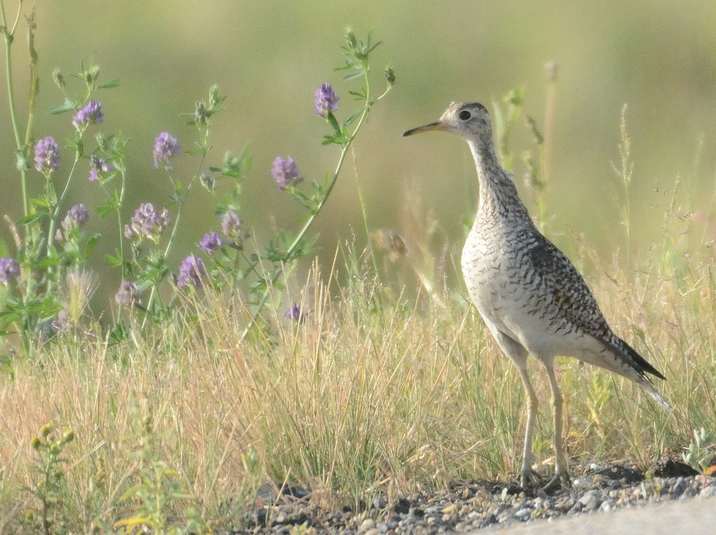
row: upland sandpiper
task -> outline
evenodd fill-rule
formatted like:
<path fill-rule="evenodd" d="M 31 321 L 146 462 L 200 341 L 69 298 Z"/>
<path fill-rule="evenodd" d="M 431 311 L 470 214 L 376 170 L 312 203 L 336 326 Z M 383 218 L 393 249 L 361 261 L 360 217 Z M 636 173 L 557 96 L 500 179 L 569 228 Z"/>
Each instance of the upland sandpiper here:
<path fill-rule="evenodd" d="M 664 380 L 663 375 L 611 330 L 589 288 L 568 258 L 535 228 L 510 176 L 501 166 L 495 152 L 489 115 L 483 104 L 474 103 L 451 103 L 438 121 L 405 132 L 404 136 L 431 131 L 446 131 L 462 136 L 470 148 L 476 165 L 479 187 L 479 204 L 474 223 L 463 249 L 461 265 L 469 295 L 499 347 L 513 361 L 520 375 L 526 395 L 527 413 L 520 480 L 523 487 L 538 483 L 537 475 L 533 470 L 532 442 L 537 408 L 537 399 L 527 371 L 527 359 L 530 354 L 543 363 L 549 380 L 553 401 L 555 474 L 545 488 L 569 485 L 568 467 L 562 444 L 562 398 L 554 370 L 554 359 L 558 356 L 570 356 L 619 374 L 635 382 L 663 406 L 669 405 L 655 389 L 647 373 Z"/>

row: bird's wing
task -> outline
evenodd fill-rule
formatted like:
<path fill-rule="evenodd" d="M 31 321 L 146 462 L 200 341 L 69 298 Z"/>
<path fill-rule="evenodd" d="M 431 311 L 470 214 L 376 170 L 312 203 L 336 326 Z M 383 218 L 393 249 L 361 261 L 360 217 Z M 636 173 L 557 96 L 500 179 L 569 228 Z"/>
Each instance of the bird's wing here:
<path fill-rule="evenodd" d="M 550 308 L 554 311 L 552 315 L 566 320 L 571 328 L 594 338 L 618 358 L 623 360 L 643 377 L 647 372 L 664 380 L 664 376 L 642 357 L 628 344 L 614 334 L 605 319 L 589 287 L 568 258 L 546 238 L 540 235 L 538 240 L 525 252 L 533 268 L 539 275 L 544 289 L 551 298 Z"/>

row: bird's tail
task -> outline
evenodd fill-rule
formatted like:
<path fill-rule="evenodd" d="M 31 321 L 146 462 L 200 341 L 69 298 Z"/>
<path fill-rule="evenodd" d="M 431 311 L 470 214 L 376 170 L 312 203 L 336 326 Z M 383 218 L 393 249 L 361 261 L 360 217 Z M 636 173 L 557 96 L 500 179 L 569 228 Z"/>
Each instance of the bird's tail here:
<path fill-rule="evenodd" d="M 639 386 L 655 400 L 662 408 L 668 412 L 671 412 L 673 409 L 669 402 L 660 394 L 647 378 L 642 378 L 642 380 L 638 382 Z"/>

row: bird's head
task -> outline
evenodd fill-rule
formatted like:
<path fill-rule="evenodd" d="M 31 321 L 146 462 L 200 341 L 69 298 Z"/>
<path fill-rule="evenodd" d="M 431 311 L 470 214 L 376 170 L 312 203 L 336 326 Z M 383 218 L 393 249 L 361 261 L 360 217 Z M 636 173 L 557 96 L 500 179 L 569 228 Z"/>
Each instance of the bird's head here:
<path fill-rule="evenodd" d="M 477 102 L 452 102 L 441 116 L 439 120 L 428 124 L 405 131 L 402 136 L 409 136 L 420 133 L 431 131 L 444 131 L 457 134 L 467 139 L 478 140 L 491 140 L 491 129 L 489 113 L 483 105 Z"/>

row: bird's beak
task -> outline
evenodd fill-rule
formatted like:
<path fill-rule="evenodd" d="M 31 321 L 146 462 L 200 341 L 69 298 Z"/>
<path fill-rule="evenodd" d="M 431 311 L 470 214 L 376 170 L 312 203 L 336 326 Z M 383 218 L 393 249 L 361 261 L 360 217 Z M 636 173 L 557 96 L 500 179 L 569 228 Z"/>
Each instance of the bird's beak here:
<path fill-rule="evenodd" d="M 443 131 L 447 129 L 445 124 L 439 120 L 435 122 L 431 123 L 408 130 L 403 133 L 403 137 L 411 136 L 412 135 L 430 131 Z"/>

